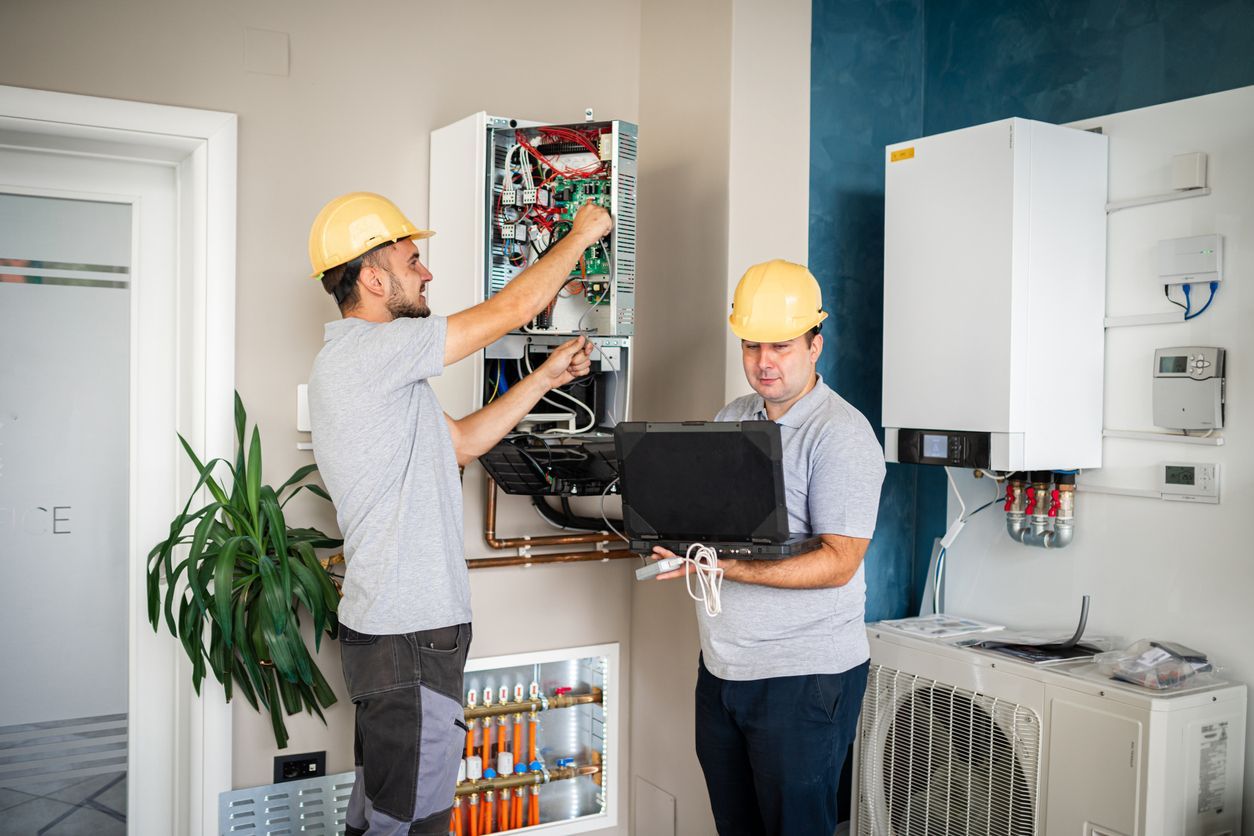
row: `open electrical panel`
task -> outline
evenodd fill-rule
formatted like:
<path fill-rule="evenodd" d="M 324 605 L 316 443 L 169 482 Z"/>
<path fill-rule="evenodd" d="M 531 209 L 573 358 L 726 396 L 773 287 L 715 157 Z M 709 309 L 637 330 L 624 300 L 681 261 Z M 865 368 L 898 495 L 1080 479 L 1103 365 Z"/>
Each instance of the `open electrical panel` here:
<path fill-rule="evenodd" d="M 611 235 L 585 250 L 566 283 L 546 309 L 524 327 L 486 348 L 480 402 L 487 405 L 541 363 L 553 349 L 578 334 L 586 334 L 593 344 L 591 375 L 550 393 L 518 427 L 520 433 L 577 436 L 601 433 L 626 417 L 629 402 L 628 379 L 635 319 L 636 237 L 636 126 L 617 121 L 559 125 L 520 126 L 517 120 L 488 120 L 485 272 L 485 298 L 491 298 L 570 232 L 576 212 L 587 202 L 605 207 L 615 219 Z"/>

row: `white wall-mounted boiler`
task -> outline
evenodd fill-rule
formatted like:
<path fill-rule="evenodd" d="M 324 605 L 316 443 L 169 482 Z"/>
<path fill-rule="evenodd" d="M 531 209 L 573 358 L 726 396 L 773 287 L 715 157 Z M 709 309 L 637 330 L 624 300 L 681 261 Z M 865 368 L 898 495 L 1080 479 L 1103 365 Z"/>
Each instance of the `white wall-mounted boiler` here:
<path fill-rule="evenodd" d="M 1090 468 L 1101 465 L 1106 242 L 1107 140 L 1101 134 L 1014 118 L 886 147 L 883 404 L 886 452 L 889 460 L 1009 471 Z"/>

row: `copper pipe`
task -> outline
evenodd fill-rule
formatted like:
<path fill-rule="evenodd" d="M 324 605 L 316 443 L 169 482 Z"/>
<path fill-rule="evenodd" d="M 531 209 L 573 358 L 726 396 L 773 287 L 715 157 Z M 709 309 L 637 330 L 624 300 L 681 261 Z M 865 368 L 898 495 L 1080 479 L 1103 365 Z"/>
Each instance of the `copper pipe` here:
<path fill-rule="evenodd" d="M 598 774 L 600 770 L 598 766 L 585 765 L 555 768 L 550 770 L 522 773 L 494 778 L 463 782 L 457 786 L 455 794 L 457 797 L 474 796 L 482 792 L 508 788 L 537 785 L 563 780 L 569 780 Z"/>
<path fill-rule="evenodd" d="M 602 704 L 603 694 L 600 689 L 593 689 L 590 693 L 557 695 L 544 700 L 538 699 L 487 706 L 480 705 L 464 708 L 464 715 L 467 721 L 485 717 L 536 712 L 538 711 L 558 709 L 583 704 Z"/>
<path fill-rule="evenodd" d="M 558 563 L 595 562 L 638 557 L 636 553 L 626 550 L 618 550 L 603 552 L 590 550 L 578 552 L 569 552 L 523 556 L 512 556 L 473 558 L 466 561 L 468 568 L 495 568 Z"/>
<path fill-rule="evenodd" d="M 486 485 L 486 503 L 484 537 L 490 547 L 497 550 L 503 550 L 531 546 L 570 545 L 580 544 L 607 543 L 616 537 L 608 531 L 574 535 L 554 535 L 531 537 L 496 538 L 497 485 L 494 480 L 485 475 Z"/>

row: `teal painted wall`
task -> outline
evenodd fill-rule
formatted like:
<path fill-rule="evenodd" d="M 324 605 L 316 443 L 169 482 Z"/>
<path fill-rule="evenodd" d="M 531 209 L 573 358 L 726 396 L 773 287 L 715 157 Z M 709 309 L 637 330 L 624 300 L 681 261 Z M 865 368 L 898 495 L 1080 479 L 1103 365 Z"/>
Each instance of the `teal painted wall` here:
<path fill-rule="evenodd" d="M 1015 116 L 1061 123 L 1254 84 L 1254 0 L 1034 0 L 814 0 L 812 20 L 810 266 L 822 284 L 830 315 L 821 370 L 828 382 L 879 426 L 882 340 L 883 146 L 894 142 Z M 945 529 L 946 480 L 941 469 L 889 465 L 876 535 L 867 558 L 868 620 L 906 615 L 918 609 L 932 543 Z"/>

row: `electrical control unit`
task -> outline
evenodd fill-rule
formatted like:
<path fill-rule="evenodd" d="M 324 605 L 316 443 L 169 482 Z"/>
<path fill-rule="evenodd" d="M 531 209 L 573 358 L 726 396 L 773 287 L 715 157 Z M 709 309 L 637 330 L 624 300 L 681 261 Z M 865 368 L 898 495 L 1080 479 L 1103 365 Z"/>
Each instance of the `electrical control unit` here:
<path fill-rule="evenodd" d="M 1154 357 L 1153 399 L 1153 419 L 1156 426 L 1183 430 L 1211 431 L 1224 428 L 1225 384 L 1225 349 L 1220 347 L 1184 346 L 1156 349 Z"/>
<path fill-rule="evenodd" d="M 1006 470 L 1095 468 L 1101 465 L 1106 244 L 1107 140 L 1101 134 L 1021 119 L 1006 120 L 887 146 L 884 280 L 883 411 L 888 460 Z"/>
<path fill-rule="evenodd" d="M 635 327 L 637 127 L 620 120 L 546 124 L 479 113 L 431 133 L 430 225 L 438 234 L 431 240 L 429 262 L 435 278 L 428 295 L 435 313 L 449 314 L 494 297 L 571 231 L 576 212 L 586 203 L 600 204 L 613 215 L 613 232 L 584 251 L 555 297 L 535 318 L 431 382 L 448 412 L 458 418 L 491 402 L 541 365 L 555 348 L 582 333 L 592 342 L 591 374 L 550 392 L 516 428 L 516 435 L 599 438 L 628 416 L 631 402 L 632 356 Z"/>

